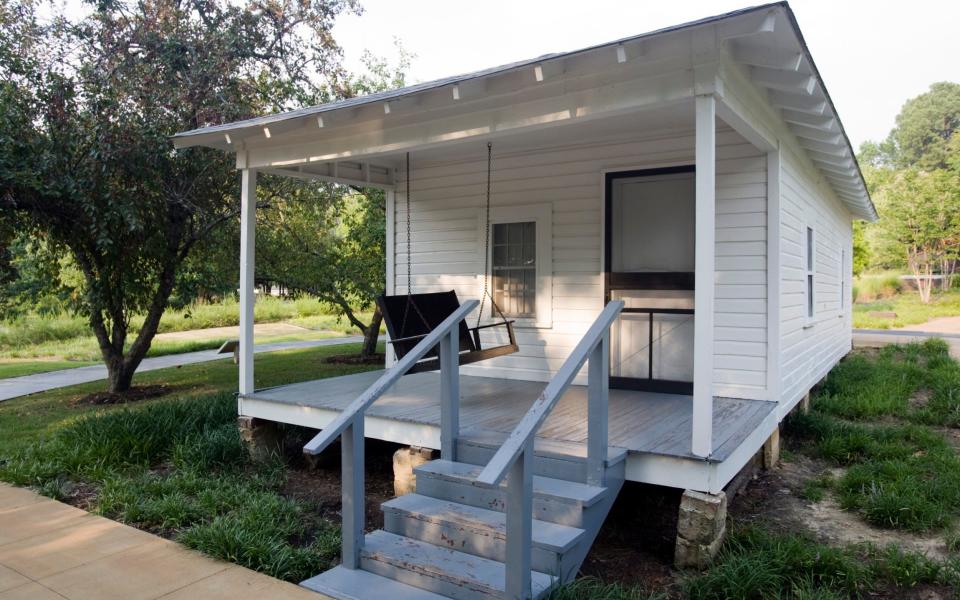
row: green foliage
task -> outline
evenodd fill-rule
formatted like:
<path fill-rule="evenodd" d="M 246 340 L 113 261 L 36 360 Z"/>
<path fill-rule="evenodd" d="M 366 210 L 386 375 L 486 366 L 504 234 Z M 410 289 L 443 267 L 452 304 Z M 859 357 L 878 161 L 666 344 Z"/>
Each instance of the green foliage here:
<path fill-rule="evenodd" d="M 922 532 L 949 526 L 960 514 L 960 458 L 940 433 L 922 425 L 957 426 L 960 422 L 960 366 L 949 357 L 946 344 L 941 340 L 933 339 L 923 344 L 883 348 L 875 358 L 859 354 L 847 358 L 834 368 L 814 401 L 814 411 L 806 415 L 796 415 L 789 420 L 790 431 L 812 443 L 808 446 L 817 456 L 849 468 L 832 486 L 843 508 L 857 511 L 868 521 L 878 526 Z M 892 418 L 917 424 L 878 424 L 851 422 Z M 929 390 L 926 402 L 913 402 L 920 390 Z M 809 494 L 816 495 L 819 490 L 811 489 Z"/>
<path fill-rule="evenodd" d="M 330 33 L 337 14 L 357 8 L 351 0 L 327 0 L 305 3 L 285 1 L 265 7 L 240 7 L 227 1 L 188 4 L 166 1 L 151 3 L 114 2 L 92 5 L 92 13 L 75 24 L 59 19 L 40 23 L 34 2 L 4 2 L 0 11 L 0 38 L 17 40 L 0 46 L 0 163 L 0 232 L 21 231 L 40 239 L 56 257 L 69 257 L 83 275 L 79 307 L 96 335 L 115 390 L 126 389 L 140 360 L 147 352 L 161 316 L 177 284 L 190 287 L 190 252 L 237 215 L 238 181 L 231 156 L 211 149 L 172 150 L 169 137 L 179 131 L 245 118 L 262 112 L 327 99 L 341 86 L 340 53 Z M 135 340 L 127 346 L 128 324 L 133 314 L 145 315 Z M 193 263 L 195 274 L 203 275 L 202 263 Z"/>
<path fill-rule="evenodd" d="M 895 128 L 891 132 L 888 142 L 895 150 L 895 164 L 900 167 L 915 167 L 926 170 L 945 169 L 950 167 L 950 142 L 954 135 L 960 128 L 960 84 L 949 82 L 939 82 L 931 85 L 929 91 L 906 102 L 897 117 Z"/>
<path fill-rule="evenodd" d="M 870 294 L 874 294 L 883 300 L 869 300 L 853 305 L 853 326 L 857 328 L 880 329 L 899 328 L 914 324 L 924 323 L 934 318 L 960 315 L 960 290 L 955 289 L 947 292 L 933 292 L 929 303 L 922 303 L 916 293 L 896 293 L 883 278 L 873 278 L 865 276 L 855 286 L 860 298 L 871 298 Z M 870 316 L 874 311 L 895 312 L 897 316 L 893 318 Z M 867 292 L 859 292 L 861 284 Z M 898 285 L 900 280 L 895 278 Z"/>
<path fill-rule="evenodd" d="M 860 277 L 870 264 L 871 258 L 871 253 L 870 246 L 865 233 L 865 223 L 862 221 L 854 221 L 853 225 L 852 242 L 852 273 L 854 277 Z"/>
<path fill-rule="evenodd" d="M 664 600 L 669 597 L 666 593 L 658 592 L 648 592 L 639 587 L 628 586 L 618 583 L 608 583 L 593 577 L 583 577 L 556 589 L 548 596 L 548 600 Z"/>

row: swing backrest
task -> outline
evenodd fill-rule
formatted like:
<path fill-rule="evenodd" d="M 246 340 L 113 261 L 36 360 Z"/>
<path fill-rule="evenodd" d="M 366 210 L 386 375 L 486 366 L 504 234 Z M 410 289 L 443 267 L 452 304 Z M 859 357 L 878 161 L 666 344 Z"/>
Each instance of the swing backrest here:
<path fill-rule="evenodd" d="M 454 290 L 446 292 L 419 293 L 408 295 L 381 295 L 376 300 L 384 319 L 390 338 L 394 340 L 415 336 L 422 336 L 429 333 L 461 306 Z M 459 323 L 460 352 L 477 350 L 464 320 Z M 393 347 L 399 359 L 409 352 L 421 339 L 414 339 L 409 341 L 394 343 Z M 437 357 L 436 349 L 425 356 L 429 357 Z M 413 303 L 408 309 L 408 301 Z"/>

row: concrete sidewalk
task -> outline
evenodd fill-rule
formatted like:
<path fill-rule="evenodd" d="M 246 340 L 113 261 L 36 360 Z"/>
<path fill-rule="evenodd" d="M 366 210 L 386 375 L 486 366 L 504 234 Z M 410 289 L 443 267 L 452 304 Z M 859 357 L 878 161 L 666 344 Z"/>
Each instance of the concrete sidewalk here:
<path fill-rule="evenodd" d="M 189 599 L 220 600 L 323 600 L 325 596 L 241 567 L 209 558 L 170 541 L 38 495 L 29 490 L 0 483 L 0 600 L 185 600 Z"/>
<path fill-rule="evenodd" d="M 853 347 L 880 347 L 895 344 L 907 344 L 917 342 L 922 342 L 930 338 L 935 337 L 943 339 L 950 347 L 950 356 L 960 361 L 960 335 L 935 332 L 904 330 L 887 330 L 853 329 Z"/>
<path fill-rule="evenodd" d="M 0 379 L 0 401 L 58 388 L 107 379 L 107 368 L 101 364 L 4 379 Z M 231 359 L 231 354 L 217 354 L 215 350 L 202 351 L 169 355 L 144 359 L 137 371 L 139 373 L 159 369 L 219 360 Z M 262 344 L 253 346 L 256 353 L 363 342 L 363 336 L 349 336 L 317 340 Z"/>

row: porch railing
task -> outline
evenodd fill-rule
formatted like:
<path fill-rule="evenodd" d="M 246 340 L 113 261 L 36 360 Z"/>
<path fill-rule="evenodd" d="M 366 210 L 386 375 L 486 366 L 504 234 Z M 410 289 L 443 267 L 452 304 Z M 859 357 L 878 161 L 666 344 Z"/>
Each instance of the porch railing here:
<path fill-rule="evenodd" d="M 303 448 L 306 454 L 318 454 L 341 436 L 342 470 L 342 566 L 351 569 L 359 568 L 364 536 L 365 487 L 364 480 L 364 416 L 367 409 L 388 390 L 424 356 L 439 344 L 441 384 L 441 450 L 443 459 L 456 460 L 456 444 L 459 432 L 459 323 L 480 303 L 476 300 L 468 300 L 424 338 L 410 351 L 366 390 Z"/>
<path fill-rule="evenodd" d="M 600 486 L 604 485 L 608 446 L 609 345 L 611 326 L 625 306 L 622 299 L 609 302 L 528 411 L 479 475 L 477 482 L 488 485 L 498 485 L 506 476 L 506 577 L 505 586 L 507 598 L 530 598 L 531 575 L 533 450 L 536 433 L 588 359 L 588 412 L 587 483 Z"/>

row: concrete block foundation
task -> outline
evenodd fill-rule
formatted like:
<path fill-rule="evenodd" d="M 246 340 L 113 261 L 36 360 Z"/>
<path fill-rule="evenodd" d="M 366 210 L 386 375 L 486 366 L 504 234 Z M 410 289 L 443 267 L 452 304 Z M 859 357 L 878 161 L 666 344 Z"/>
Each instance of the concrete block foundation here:
<path fill-rule="evenodd" d="M 675 567 L 684 569 L 688 568 L 703 569 L 709 566 L 719 550 L 726 532 L 727 498 L 725 493 L 712 494 L 690 490 L 686 490 L 682 497 L 679 512 L 675 553 Z"/>
<path fill-rule="evenodd" d="M 415 492 L 416 488 L 416 476 L 414 472 L 414 468 L 437 458 L 438 452 L 432 449 L 417 447 L 406 447 L 396 451 L 393 456 L 394 490 L 396 496 L 400 496 Z"/>

